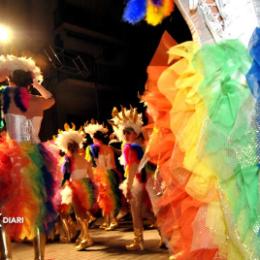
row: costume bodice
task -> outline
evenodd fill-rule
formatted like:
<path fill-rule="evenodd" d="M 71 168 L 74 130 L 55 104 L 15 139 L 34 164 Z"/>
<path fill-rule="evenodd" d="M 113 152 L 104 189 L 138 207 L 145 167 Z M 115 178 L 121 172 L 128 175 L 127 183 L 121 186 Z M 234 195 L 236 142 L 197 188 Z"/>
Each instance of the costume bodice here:
<path fill-rule="evenodd" d="M 216 42 L 218 42 L 229 39 L 239 39 L 246 47 L 253 32 L 257 25 L 259 25 L 260 13 L 260 7 L 259 0 L 240 0 L 242 1 L 234 0 L 175 0 L 174 2 L 180 11 L 186 22 L 192 34 L 193 40 L 202 44 Z"/>
<path fill-rule="evenodd" d="M 33 143 L 40 143 L 39 134 L 42 120 L 42 116 L 37 116 L 30 118 L 25 117 L 24 115 L 20 115 L 11 113 L 6 113 L 5 116 L 7 131 L 10 137 L 18 142 L 23 142 L 25 141 Z"/>
<path fill-rule="evenodd" d="M 99 153 L 98 158 L 94 159 L 96 160 L 96 163 L 97 167 L 106 169 L 107 170 L 115 168 L 115 166 L 112 162 L 111 158 L 111 154 L 100 154 Z"/>
<path fill-rule="evenodd" d="M 72 171 L 71 175 L 71 179 L 74 180 L 80 180 L 84 178 L 88 177 L 87 174 L 86 169 L 76 169 Z"/>

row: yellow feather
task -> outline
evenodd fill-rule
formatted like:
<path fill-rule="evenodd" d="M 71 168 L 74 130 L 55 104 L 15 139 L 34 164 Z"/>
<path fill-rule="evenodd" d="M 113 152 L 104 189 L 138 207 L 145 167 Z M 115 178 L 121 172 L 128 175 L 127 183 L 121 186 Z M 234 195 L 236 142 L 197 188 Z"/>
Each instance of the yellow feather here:
<path fill-rule="evenodd" d="M 147 10 L 146 19 L 147 23 L 152 25 L 155 26 L 161 23 L 164 18 L 172 13 L 174 5 L 173 2 L 175 1 L 171 0 L 163 0 L 162 6 L 160 7 L 154 5 L 151 0 L 148 0 L 147 5 Z"/>
<path fill-rule="evenodd" d="M 164 16 L 163 15 L 162 11 L 162 7 L 158 7 L 152 4 L 151 0 L 148 0 L 147 7 L 146 19 L 147 23 L 152 25 L 155 26 L 159 24 L 162 20 Z"/>
<path fill-rule="evenodd" d="M 70 127 L 68 123 L 66 123 L 64 124 L 64 128 L 67 132 L 70 128 Z"/>
<path fill-rule="evenodd" d="M 117 107 L 114 107 L 112 111 L 112 116 L 114 117 L 118 114 L 118 110 Z"/>

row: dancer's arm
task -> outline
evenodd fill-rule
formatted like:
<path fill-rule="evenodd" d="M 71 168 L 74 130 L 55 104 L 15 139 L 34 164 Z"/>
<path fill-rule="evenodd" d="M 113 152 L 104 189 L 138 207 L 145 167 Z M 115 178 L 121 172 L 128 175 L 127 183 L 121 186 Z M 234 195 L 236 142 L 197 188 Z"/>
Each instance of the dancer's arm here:
<path fill-rule="evenodd" d="M 130 199 L 131 199 L 131 191 L 135 176 L 138 171 L 138 163 L 134 163 L 130 165 L 128 165 L 126 166 L 127 182 L 127 198 Z"/>
<path fill-rule="evenodd" d="M 41 99 L 40 103 L 41 102 L 44 109 L 47 109 L 54 105 L 55 101 L 54 97 L 53 97 L 52 93 L 45 88 L 39 83 L 35 81 L 33 84 L 33 86 L 40 94 Z"/>

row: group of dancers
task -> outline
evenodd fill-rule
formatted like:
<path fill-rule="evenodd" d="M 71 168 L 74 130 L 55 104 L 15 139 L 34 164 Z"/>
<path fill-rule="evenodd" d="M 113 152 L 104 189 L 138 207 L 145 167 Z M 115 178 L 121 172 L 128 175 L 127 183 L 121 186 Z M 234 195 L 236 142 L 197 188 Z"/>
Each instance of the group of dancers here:
<path fill-rule="evenodd" d="M 11 259 L 11 252 L 10 241 L 34 240 L 35 259 L 44 259 L 44 251 L 46 240 L 50 235 L 58 229 L 61 241 L 75 241 L 77 250 L 83 250 L 92 245 L 93 241 L 89 233 L 89 223 L 95 219 L 96 215 L 100 210 L 104 220 L 100 227 L 108 231 L 115 229 L 118 225 L 117 217 L 129 208 L 132 216 L 134 233 L 134 241 L 126 246 L 127 250 L 144 250 L 143 233 L 143 220 L 142 215 L 145 207 L 148 211 L 156 208 L 155 203 L 156 198 L 153 178 L 156 166 L 144 156 L 145 150 L 145 140 L 142 132 L 143 120 L 136 108 L 127 109 L 122 107 L 121 111 L 114 107 L 110 122 L 115 141 L 121 144 L 117 148 L 109 144 L 109 128 L 92 120 L 79 129 L 72 125 L 65 124 L 64 129 L 58 131 L 53 140 L 43 143 L 38 138 L 44 111 L 54 105 L 55 101 L 51 93 L 40 84 L 42 77 L 39 69 L 32 60 L 23 57 L 7 56 L 1 58 L 1 81 L 8 81 L 8 86 L 2 87 L 2 108 L 4 116 L 5 127 L 1 133 L 0 152 L 0 207 L 2 216 L 14 219 L 19 217 L 24 219 L 24 223 L 1 223 L 1 258 L 6 259 Z M 33 95 L 28 91 L 33 87 L 38 91 L 40 95 Z M 117 158 L 124 167 L 119 170 Z"/>
<path fill-rule="evenodd" d="M 0 147 L 0 209 L 2 216 L 25 219 L 22 224 L 0 224 L 1 258 L 11 260 L 10 240 L 19 241 L 26 239 L 34 241 L 35 259 L 44 259 L 44 247 L 47 237 L 56 226 L 60 226 L 60 240 L 65 241 L 76 241 L 76 250 L 83 250 L 95 243 L 89 233 L 89 224 L 100 210 L 104 221 L 100 226 L 109 231 L 118 227 L 118 214 L 129 205 L 133 224 L 134 240 L 125 246 L 127 250 L 143 250 L 143 209 L 147 207 L 153 212 L 160 235 L 170 254 L 170 259 L 185 260 L 227 259 L 231 260 L 260 259 L 260 213 L 259 144 L 260 30 L 258 27 L 253 33 L 248 50 L 244 43 L 249 41 L 248 30 L 243 31 L 241 37 L 239 29 L 237 38 L 223 33 L 215 43 L 199 45 L 197 41 L 190 41 L 178 44 L 165 32 L 147 70 L 148 78 L 141 101 L 146 107 L 148 125 L 144 127 L 142 117 L 135 108 L 113 108 L 108 127 L 91 120 L 79 129 L 67 124 L 56 135 L 54 139 L 44 143 L 40 141 L 38 136 L 44 111 L 52 106 L 55 101 L 51 93 L 41 85 L 42 77 L 40 70 L 31 59 L 12 56 L 0 56 L 0 81 L 8 80 L 8 86 L 3 88 L 1 101 L 5 122 L 5 131 L 1 132 Z M 235 1 L 227 1 L 227 5 L 220 5 L 220 1 L 200 1 L 200 8 L 207 5 L 206 24 L 214 37 L 217 33 L 215 25 L 237 25 L 237 20 L 228 20 L 230 14 L 220 11 Z M 188 17 L 183 1 L 176 0 L 181 11 Z M 121 145 L 113 146 L 115 139 L 108 141 L 111 131 Z M 40 93 L 37 97 L 28 93 L 31 86 Z M 149 1 L 159 6 L 165 1 Z M 123 167 L 121 171 L 117 163 L 117 158 Z"/>

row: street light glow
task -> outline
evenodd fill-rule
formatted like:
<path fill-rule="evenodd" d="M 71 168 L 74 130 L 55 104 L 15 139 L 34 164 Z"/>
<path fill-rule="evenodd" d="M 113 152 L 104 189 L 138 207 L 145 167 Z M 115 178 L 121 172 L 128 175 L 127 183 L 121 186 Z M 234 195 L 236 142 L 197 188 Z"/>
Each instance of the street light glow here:
<path fill-rule="evenodd" d="M 10 41 L 11 37 L 11 32 L 9 28 L 5 26 L 1 25 L 0 26 L 0 42 L 4 43 L 8 43 Z"/>

